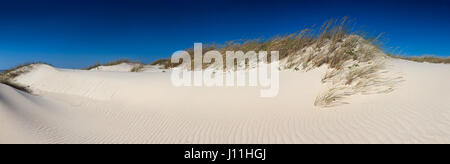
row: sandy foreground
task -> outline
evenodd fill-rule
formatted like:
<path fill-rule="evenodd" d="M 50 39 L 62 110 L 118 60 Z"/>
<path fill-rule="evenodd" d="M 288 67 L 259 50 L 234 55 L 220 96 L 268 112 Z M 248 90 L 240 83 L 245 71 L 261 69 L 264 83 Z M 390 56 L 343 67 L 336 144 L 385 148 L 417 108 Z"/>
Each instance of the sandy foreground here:
<path fill-rule="evenodd" d="M 250 87 L 245 88 L 221 87 L 174 87 L 170 81 L 170 72 L 147 72 L 137 73 L 114 71 L 88 71 L 59 69 L 43 65 L 16 79 L 19 83 L 29 86 L 36 94 L 32 95 L 14 89 L 5 85 L 0 85 L 0 143 L 215 143 L 236 144 L 247 143 L 251 144 L 276 143 L 450 143 L 450 65 L 419 63 L 391 59 L 387 64 L 390 71 L 399 73 L 403 80 L 391 93 L 361 95 L 354 95 L 344 100 L 346 104 L 328 108 L 314 107 L 314 101 L 317 95 L 324 87 L 321 81 L 326 69 L 320 68 L 306 72 L 302 71 L 284 71 L 280 73 L 280 91 L 278 96 L 273 98 L 261 98 L 259 94 L 260 88 Z"/>

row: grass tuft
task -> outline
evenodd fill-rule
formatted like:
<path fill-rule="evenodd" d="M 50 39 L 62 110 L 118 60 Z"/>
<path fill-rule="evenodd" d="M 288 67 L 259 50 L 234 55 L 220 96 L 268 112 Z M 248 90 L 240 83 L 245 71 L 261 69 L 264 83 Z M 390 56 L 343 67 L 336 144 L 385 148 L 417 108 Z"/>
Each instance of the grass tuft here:
<path fill-rule="evenodd" d="M 131 70 L 131 72 L 142 72 L 144 67 L 144 65 L 142 64 L 138 64 L 134 66 Z"/>

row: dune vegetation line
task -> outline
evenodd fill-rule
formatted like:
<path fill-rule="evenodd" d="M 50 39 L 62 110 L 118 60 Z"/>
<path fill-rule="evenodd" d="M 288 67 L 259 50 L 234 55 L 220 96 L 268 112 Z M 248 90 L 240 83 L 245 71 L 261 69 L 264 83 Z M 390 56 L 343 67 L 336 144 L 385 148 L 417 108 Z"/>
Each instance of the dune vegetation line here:
<path fill-rule="evenodd" d="M 294 33 L 273 37 L 269 39 L 256 39 L 241 41 L 230 41 L 223 44 L 210 44 L 203 47 L 203 52 L 208 52 L 213 50 L 225 55 L 227 51 L 241 51 L 245 53 L 252 51 L 256 52 L 261 51 L 279 51 L 280 63 L 280 70 L 307 71 L 324 66 L 327 66 L 327 72 L 323 77 L 322 82 L 328 87 L 323 93 L 319 93 L 314 105 L 326 107 L 341 104 L 344 98 L 359 93 L 384 93 L 392 91 L 397 83 L 401 82 L 400 78 L 387 74 L 384 70 L 386 58 L 396 58 L 418 62 L 439 63 L 450 63 L 450 58 L 442 58 L 429 56 L 421 57 L 405 57 L 387 54 L 378 45 L 380 36 L 372 38 L 365 37 L 350 30 L 349 18 L 345 17 L 340 19 L 332 19 L 325 22 L 318 28 L 310 28 Z M 22 91 L 31 92 L 27 86 L 21 86 L 14 82 L 15 78 L 29 71 L 28 66 L 35 64 L 46 64 L 41 62 L 34 62 L 20 65 L 5 71 L 0 74 L 0 83 L 6 84 Z M 130 72 L 141 72 L 147 64 L 127 59 L 121 59 L 101 64 L 97 62 L 81 70 L 95 70 L 101 67 L 113 66 L 123 64 L 131 64 Z M 171 63 L 170 58 L 164 58 L 147 65 L 157 65 L 165 69 L 169 69 L 177 67 L 179 63 Z M 193 60 L 194 56 L 194 48 L 185 49 Z M 206 68 L 210 67 L 213 63 L 203 63 L 201 67 Z"/>

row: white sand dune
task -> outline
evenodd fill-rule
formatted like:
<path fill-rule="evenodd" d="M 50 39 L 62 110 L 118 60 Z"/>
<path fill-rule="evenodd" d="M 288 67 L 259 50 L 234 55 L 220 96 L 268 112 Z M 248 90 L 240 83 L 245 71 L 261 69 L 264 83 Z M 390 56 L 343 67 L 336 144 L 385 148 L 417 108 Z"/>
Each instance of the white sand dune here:
<path fill-rule="evenodd" d="M 139 63 L 122 63 L 120 64 L 108 66 L 99 66 L 92 69 L 89 71 L 97 71 L 114 72 L 131 72 L 133 68 L 134 68 L 140 65 Z M 162 68 L 164 67 L 161 65 L 143 65 L 143 68 L 138 72 L 159 72 L 168 71 Z"/>
<path fill-rule="evenodd" d="M 123 63 L 119 64 L 110 66 L 103 66 L 103 65 L 96 67 L 90 70 L 93 71 L 103 71 L 120 72 L 130 72 L 133 68 L 134 67 L 138 65 L 139 64 L 129 63 Z"/>
<path fill-rule="evenodd" d="M 284 71 L 280 74 L 280 92 L 276 98 L 259 98 L 259 88 L 231 88 L 175 87 L 170 84 L 170 72 L 145 72 L 141 73 L 96 71 L 87 71 L 59 69 L 44 65 L 34 65 L 31 71 L 17 78 L 16 82 L 30 87 L 36 95 L 27 94 L 5 85 L 0 85 L 0 143 L 239 143 L 450 143 L 450 84 L 450 65 L 417 63 L 391 59 L 387 64 L 390 71 L 399 72 L 404 80 L 393 92 L 381 94 L 354 95 L 344 101 L 348 104 L 327 108 L 314 107 L 315 96 L 326 87 L 320 82 L 326 70 L 324 67 L 306 72 Z"/>
<path fill-rule="evenodd" d="M 164 69 L 164 66 L 162 65 L 145 65 L 143 69 L 139 72 L 167 72 L 170 70 Z"/>

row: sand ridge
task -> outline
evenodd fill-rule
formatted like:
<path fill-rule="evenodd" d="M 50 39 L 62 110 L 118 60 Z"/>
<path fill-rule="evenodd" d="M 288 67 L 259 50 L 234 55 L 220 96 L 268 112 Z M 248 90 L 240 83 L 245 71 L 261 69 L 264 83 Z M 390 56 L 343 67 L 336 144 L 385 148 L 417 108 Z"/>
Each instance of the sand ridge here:
<path fill-rule="evenodd" d="M 364 143 L 450 143 L 450 88 L 448 75 L 450 71 L 450 65 L 418 63 L 392 59 L 388 64 L 391 71 L 400 72 L 404 80 L 393 92 L 383 94 L 355 95 L 346 100 L 347 104 L 325 109 L 313 106 L 315 98 L 324 85 L 320 82 L 327 69 L 321 68 L 306 72 L 284 71 L 280 73 L 280 94 L 271 100 L 258 97 L 258 88 L 232 88 L 174 87 L 169 83 L 170 73 L 166 72 L 135 73 L 125 72 L 105 72 L 59 69 L 44 65 L 36 66 L 34 70 L 16 79 L 36 91 L 36 95 L 31 95 L 0 84 L 0 143 L 228 143 Z"/>

